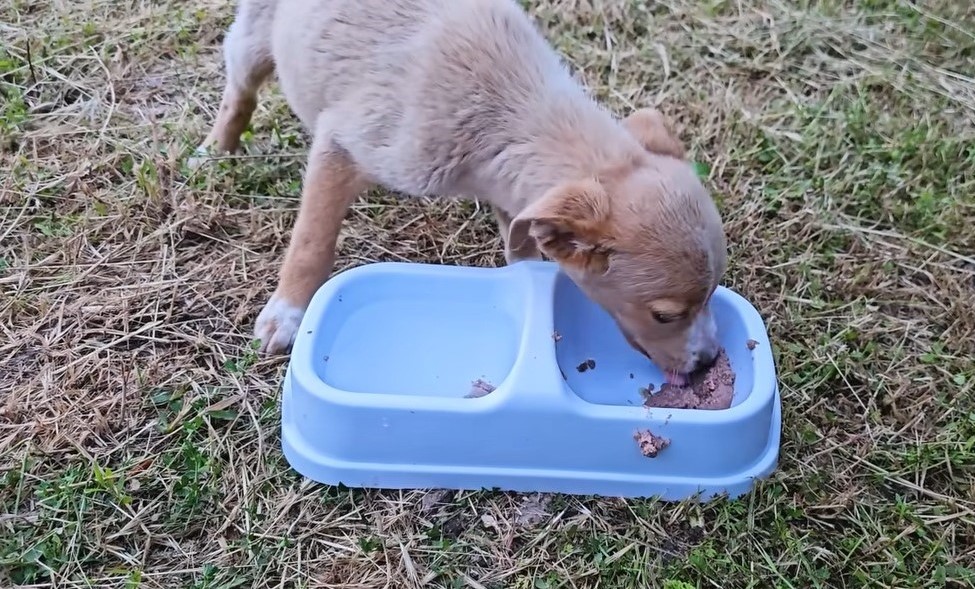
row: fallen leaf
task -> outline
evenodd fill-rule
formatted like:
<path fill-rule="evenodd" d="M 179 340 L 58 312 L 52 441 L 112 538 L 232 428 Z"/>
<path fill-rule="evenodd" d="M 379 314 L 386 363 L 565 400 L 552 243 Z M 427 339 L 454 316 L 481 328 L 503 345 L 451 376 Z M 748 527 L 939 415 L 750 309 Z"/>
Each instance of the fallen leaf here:
<path fill-rule="evenodd" d="M 518 514 L 515 520 L 516 524 L 523 526 L 534 526 L 547 520 L 550 516 L 548 509 L 552 499 L 550 495 L 539 494 L 530 496 L 524 498 L 521 504 L 518 508 Z"/>
<path fill-rule="evenodd" d="M 438 489 L 427 492 L 422 498 L 420 504 L 421 512 L 426 513 L 432 512 L 434 510 L 439 506 L 445 503 L 450 493 L 450 491 L 442 489 Z"/>

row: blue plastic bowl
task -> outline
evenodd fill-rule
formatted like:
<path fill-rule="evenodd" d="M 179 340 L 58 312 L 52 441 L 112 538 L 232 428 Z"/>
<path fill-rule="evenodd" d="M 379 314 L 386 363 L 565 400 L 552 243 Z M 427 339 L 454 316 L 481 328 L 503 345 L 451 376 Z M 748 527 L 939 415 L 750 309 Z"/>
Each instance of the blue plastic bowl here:
<path fill-rule="evenodd" d="M 285 458 L 301 474 L 317 482 L 358 487 L 397 489 L 489 489 L 629 497 L 656 497 L 662 500 L 707 499 L 717 495 L 739 496 L 776 468 L 781 428 L 780 404 L 772 354 L 763 320 L 748 302 L 727 288 L 719 288 L 711 300 L 720 336 L 736 375 L 734 403 L 726 410 L 647 409 L 639 388 L 664 382 L 662 372 L 628 345 L 609 315 L 586 297 L 552 262 L 522 262 L 497 269 L 398 263 L 364 265 L 333 276 L 313 297 L 293 348 L 283 390 L 282 439 Z M 654 459 L 643 456 L 633 435 L 643 429 L 671 441 Z M 481 379 L 497 388 L 486 396 L 468 397 L 473 381 Z M 597 367 L 581 372 L 576 367 L 591 358 Z"/>

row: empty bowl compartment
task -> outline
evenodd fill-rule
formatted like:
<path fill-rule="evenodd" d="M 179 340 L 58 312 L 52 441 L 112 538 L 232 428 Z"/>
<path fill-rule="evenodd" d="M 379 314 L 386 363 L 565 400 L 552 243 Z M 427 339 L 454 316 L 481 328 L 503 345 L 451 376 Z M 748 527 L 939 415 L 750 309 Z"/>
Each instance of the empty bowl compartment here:
<path fill-rule="evenodd" d="M 434 267 L 427 272 L 399 272 L 383 266 L 374 272 L 369 268 L 348 275 L 346 280 L 334 280 L 335 287 L 317 323 L 303 326 L 313 336 L 313 359 L 316 374 L 327 386 L 349 393 L 461 398 L 471 390 L 472 383 L 479 379 L 498 387 L 506 378 L 516 360 L 524 322 L 524 293 L 520 292 L 518 281 L 505 280 L 505 273 L 462 272 L 445 273 Z"/>

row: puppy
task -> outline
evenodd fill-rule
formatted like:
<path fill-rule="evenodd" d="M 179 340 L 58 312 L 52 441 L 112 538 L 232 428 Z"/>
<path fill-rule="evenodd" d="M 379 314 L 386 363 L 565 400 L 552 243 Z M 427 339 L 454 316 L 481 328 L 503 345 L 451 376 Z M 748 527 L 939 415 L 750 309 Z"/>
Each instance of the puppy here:
<path fill-rule="evenodd" d="M 241 0 L 224 44 L 227 81 L 216 121 L 191 163 L 196 166 L 211 153 L 234 152 L 257 104 L 257 91 L 274 72 L 293 112 L 312 135 L 297 219 L 274 292 L 257 319 L 255 331 L 264 353 L 288 353 L 309 300 L 332 272 L 339 228 L 353 200 L 375 184 L 403 194 L 443 197 L 474 197 L 490 203 L 503 236 L 507 262 L 548 258 L 613 317 L 629 342 L 677 382 L 713 361 L 719 348 L 708 302 L 726 268 L 726 241 L 718 211 L 684 156 L 684 148 L 658 112 L 645 108 L 620 121 L 585 94 L 515 0 Z"/>

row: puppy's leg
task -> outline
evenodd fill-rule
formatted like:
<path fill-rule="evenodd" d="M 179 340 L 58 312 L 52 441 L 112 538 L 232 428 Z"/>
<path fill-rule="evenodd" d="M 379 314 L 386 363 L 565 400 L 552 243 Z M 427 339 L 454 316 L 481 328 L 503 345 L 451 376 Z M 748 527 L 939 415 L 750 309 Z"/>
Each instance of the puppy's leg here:
<path fill-rule="evenodd" d="M 509 243 L 509 237 L 510 227 L 512 219 L 510 215 L 501 209 L 494 207 L 493 212 L 497 222 L 504 246 L 504 253 L 507 264 L 511 264 L 518 261 L 525 260 L 541 260 L 542 257 L 534 242 L 527 242 L 522 246 L 516 250 L 512 249 Z"/>
<path fill-rule="evenodd" d="M 342 222 L 355 198 L 369 187 L 370 183 L 343 149 L 334 144 L 331 135 L 319 126 L 312 144 L 303 184 L 300 207 L 291 238 L 280 272 L 277 288 L 256 320 L 255 336 L 261 340 L 260 352 L 272 354 L 288 352 L 293 344 L 301 320 L 308 304 L 316 291 L 330 275 L 334 265 L 336 244 Z"/>
<path fill-rule="evenodd" d="M 224 44 L 225 71 L 227 79 L 217 116 L 209 133 L 197 149 L 188 163 L 192 168 L 198 167 L 213 153 L 234 153 L 239 148 L 240 138 L 257 106 L 257 95 L 261 86 L 274 71 L 274 66 L 270 43 L 271 19 L 270 11 L 265 10 L 260 0 L 244 1 L 240 6 L 240 11 L 228 31 Z"/>

